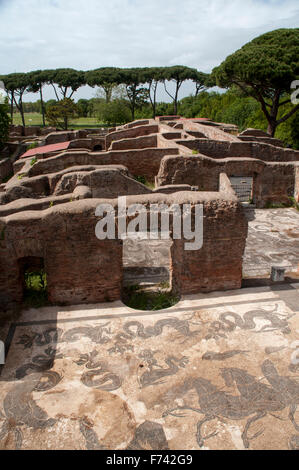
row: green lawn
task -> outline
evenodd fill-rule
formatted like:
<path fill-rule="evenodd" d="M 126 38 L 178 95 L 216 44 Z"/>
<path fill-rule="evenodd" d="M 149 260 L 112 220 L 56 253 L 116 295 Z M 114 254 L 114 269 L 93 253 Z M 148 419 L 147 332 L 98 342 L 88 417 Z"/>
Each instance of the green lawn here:
<path fill-rule="evenodd" d="M 99 123 L 95 117 L 89 117 L 85 118 L 81 117 L 82 118 L 75 119 L 70 123 L 70 127 L 103 127 L 103 124 Z M 25 113 L 25 121 L 26 125 L 31 126 L 29 125 L 38 126 L 42 126 L 42 115 L 38 113 Z M 13 119 L 13 124 L 17 125 L 21 125 L 22 123 L 21 116 L 19 113 L 15 113 Z"/>

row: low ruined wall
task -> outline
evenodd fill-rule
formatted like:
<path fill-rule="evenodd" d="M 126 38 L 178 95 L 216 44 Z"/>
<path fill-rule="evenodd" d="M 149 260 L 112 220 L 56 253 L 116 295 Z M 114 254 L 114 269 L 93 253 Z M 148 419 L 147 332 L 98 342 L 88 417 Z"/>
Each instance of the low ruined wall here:
<path fill-rule="evenodd" d="M 0 219 L 0 231 L 2 235 L 0 242 L 0 311 L 3 316 L 4 310 L 20 303 L 23 296 L 23 282 L 20 271 L 20 261 L 25 257 L 39 257 L 44 259 L 45 270 L 47 274 L 48 292 L 50 302 L 63 305 L 101 302 L 117 300 L 121 298 L 122 263 L 122 247 L 119 241 L 99 241 L 95 236 L 95 205 L 86 206 L 84 201 L 76 203 L 54 207 L 42 212 L 24 212 L 9 216 L 5 219 Z"/>
<path fill-rule="evenodd" d="M 278 139 L 273 138 L 269 137 L 263 137 L 239 136 L 239 139 L 245 142 L 253 142 L 264 143 L 272 145 L 278 147 L 282 147 L 283 149 L 284 145 L 283 142 Z"/>
<path fill-rule="evenodd" d="M 153 181 L 158 172 L 162 158 L 166 155 L 178 155 L 178 148 L 172 148 L 131 150 L 127 151 L 115 151 L 99 153 L 77 152 L 66 152 L 46 160 L 40 160 L 31 167 L 29 171 L 29 176 L 35 176 L 41 174 L 54 173 L 73 166 L 84 165 L 113 165 L 118 164 L 126 166 L 130 173 L 135 176 L 145 176 L 149 181 Z"/>
<path fill-rule="evenodd" d="M 138 121 L 134 121 L 128 124 L 124 125 L 124 128 L 132 128 L 146 125 L 150 124 L 150 121 L 148 120 L 136 120 Z"/>
<path fill-rule="evenodd" d="M 148 194 L 152 192 L 149 188 L 123 174 L 118 170 L 105 169 L 107 170 L 98 169 L 90 172 L 79 171 L 65 174 L 60 180 L 56 186 L 54 193 L 57 196 L 74 192 L 76 187 L 83 185 L 89 188 L 91 197 L 96 198 L 115 198 L 119 196 L 123 196 L 135 194 Z"/>
<path fill-rule="evenodd" d="M 88 149 L 92 151 L 93 151 L 96 146 L 100 147 L 100 150 L 105 150 L 105 138 L 103 137 L 98 137 L 94 136 L 86 138 L 71 140 L 68 148 L 71 149 Z"/>
<path fill-rule="evenodd" d="M 15 126 L 17 125 L 11 125 L 10 128 L 10 134 L 17 136 L 23 137 L 32 136 L 42 136 L 56 131 L 56 129 L 52 127 L 29 126 L 25 127 L 21 125 Z"/>
<path fill-rule="evenodd" d="M 63 142 L 70 141 L 77 139 L 85 139 L 87 136 L 89 132 L 88 130 L 78 130 L 74 131 L 64 131 L 54 132 L 47 135 L 44 140 L 44 145 L 49 145 Z"/>
<path fill-rule="evenodd" d="M 175 280 L 178 290 L 182 294 L 195 294 L 199 292 L 206 292 L 236 289 L 241 289 L 242 271 L 242 257 L 244 252 L 247 234 L 247 222 L 244 218 L 244 214 L 242 208 L 235 202 L 228 202 L 213 201 L 204 204 L 204 240 L 202 249 L 196 252 L 186 251 L 182 240 L 175 240 L 171 249 L 172 253 L 172 263 L 171 268 L 173 279 Z"/>
<path fill-rule="evenodd" d="M 123 150 L 136 149 L 153 148 L 157 147 L 157 134 L 154 134 L 146 136 L 141 136 L 136 138 L 113 141 L 111 145 L 111 150 Z"/>
<path fill-rule="evenodd" d="M 95 210 L 99 203 L 109 203 L 116 208 L 117 200 L 89 199 L 52 207 L 43 211 L 23 212 L 0 218 L 0 316 L 4 315 L 6 310 L 19 304 L 23 296 L 23 276 L 22 267 L 29 257 L 42 258 L 47 276 L 48 299 L 54 304 L 63 305 L 97 303 L 117 300 L 121 299 L 122 289 L 123 265 L 122 240 L 98 240 L 95 235 L 95 228 L 99 218 L 95 216 Z M 150 204 L 180 204 L 190 203 L 194 209 L 196 204 L 202 204 L 204 212 L 203 239 L 203 247 L 196 251 L 186 251 L 183 244 L 188 240 L 175 240 L 171 249 L 171 262 L 170 271 L 173 288 L 181 294 L 188 294 L 218 290 L 240 288 L 242 279 L 242 258 L 245 247 L 247 232 L 247 220 L 240 205 L 234 196 L 230 194 L 228 184 L 222 182 L 223 193 L 213 193 L 181 192 L 169 195 L 155 194 L 127 197 L 127 204 L 140 203 L 149 207 Z"/>
<path fill-rule="evenodd" d="M 274 161 L 279 162 L 299 161 L 299 151 L 290 149 L 286 149 L 263 143 L 251 142 L 230 142 L 216 141 L 205 139 L 197 139 L 193 140 L 180 140 L 176 142 L 192 150 L 196 150 L 201 154 L 208 156 L 215 159 L 234 158 L 232 157 L 241 158 L 250 158 L 259 159 L 266 162 Z"/>
<path fill-rule="evenodd" d="M 160 168 L 156 181 L 156 185 L 160 186 L 174 184 L 188 184 L 192 186 L 198 186 L 200 191 L 217 191 L 219 186 L 219 174 L 224 173 L 230 176 L 253 177 L 253 198 L 257 207 L 264 207 L 269 203 L 289 203 L 289 197 L 294 197 L 296 190 L 296 175 L 298 171 L 299 163 L 295 162 L 286 163 L 280 162 L 275 163 L 271 162 L 267 163 L 249 158 L 236 158 L 217 160 L 208 157 L 196 155 L 182 156 L 174 158 L 170 156 L 163 159 Z"/>
<path fill-rule="evenodd" d="M 138 137 L 152 134 L 160 132 L 159 131 L 159 126 L 155 124 L 151 125 L 139 126 L 131 128 L 119 130 L 108 134 L 106 137 L 106 149 L 108 150 L 110 147 L 112 142 L 124 139 L 130 139 Z"/>

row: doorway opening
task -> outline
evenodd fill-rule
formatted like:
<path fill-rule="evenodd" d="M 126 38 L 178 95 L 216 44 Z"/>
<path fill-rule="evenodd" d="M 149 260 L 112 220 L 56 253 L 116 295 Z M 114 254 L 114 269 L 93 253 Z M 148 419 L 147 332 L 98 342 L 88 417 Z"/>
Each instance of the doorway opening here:
<path fill-rule="evenodd" d="M 95 152 L 100 151 L 104 150 L 103 149 L 101 144 L 98 144 L 94 146 L 93 151 Z"/>
<path fill-rule="evenodd" d="M 232 176 L 229 178 L 232 186 L 240 202 L 249 204 L 253 202 L 253 177 L 245 177 L 241 176 L 235 177 L 236 176 Z"/>
<path fill-rule="evenodd" d="M 142 234 L 136 234 L 135 238 L 130 237 L 123 240 L 123 302 L 132 309 L 150 311 L 162 310 L 177 304 L 180 297 L 172 292 L 171 271 L 171 249 L 173 241 L 170 239 L 166 240 L 162 239 L 156 240 L 142 239 Z"/>
<path fill-rule="evenodd" d="M 18 260 L 19 266 L 20 277 L 23 288 L 23 302 L 25 307 L 39 308 L 48 304 L 47 281 L 47 277 L 46 272 L 44 266 L 44 259 L 40 257 L 25 257 Z"/>

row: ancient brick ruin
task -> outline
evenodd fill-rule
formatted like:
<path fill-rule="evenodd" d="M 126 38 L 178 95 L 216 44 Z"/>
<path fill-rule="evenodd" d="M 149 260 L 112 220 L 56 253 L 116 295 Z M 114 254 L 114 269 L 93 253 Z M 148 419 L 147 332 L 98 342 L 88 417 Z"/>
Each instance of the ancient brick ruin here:
<path fill-rule="evenodd" d="M 170 251 L 170 278 L 172 288 L 180 294 L 187 294 L 240 288 L 242 280 L 242 264 L 247 234 L 247 219 L 242 205 L 231 183 L 234 178 L 249 178 L 252 182 L 250 199 L 259 209 L 274 203 L 287 203 L 291 198 L 299 198 L 299 152 L 284 148 L 280 142 L 259 131 L 248 130 L 239 135 L 236 127 L 204 120 L 189 120 L 178 117 L 136 121 L 121 127 L 107 130 L 87 130 L 47 133 L 43 130 L 29 129 L 14 128 L 9 143 L 15 157 L 2 160 L 0 166 L 0 314 L 22 303 L 24 270 L 33 265 L 44 267 L 47 277 L 49 300 L 54 304 L 68 305 L 112 301 L 121 299 L 123 276 L 123 253 L 121 239 L 99 241 L 95 236 L 95 227 L 98 220 L 94 211 L 100 202 L 116 205 L 118 196 L 127 196 L 128 203 L 142 203 L 148 207 L 152 203 L 204 205 L 204 245 L 199 251 L 184 251 L 184 240 L 173 240 Z M 26 153 L 27 143 L 34 140 L 39 146 Z M 4 183 L 12 170 L 14 175 Z M 59 143 L 65 143 L 64 149 L 60 150 Z"/>

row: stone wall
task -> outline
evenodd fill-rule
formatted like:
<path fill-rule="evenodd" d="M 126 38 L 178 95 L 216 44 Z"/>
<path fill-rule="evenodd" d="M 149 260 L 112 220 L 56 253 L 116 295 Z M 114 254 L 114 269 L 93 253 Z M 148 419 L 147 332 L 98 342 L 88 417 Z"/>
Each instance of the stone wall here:
<path fill-rule="evenodd" d="M 124 139 L 116 141 L 113 141 L 111 145 L 111 150 L 121 150 L 136 149 L 153 148 L 157 147 L 158 134 L 152 134 L 151 135 L 136 137 L 138 138 Z"/>
<path fill-rule="evenodd" d="M 160 186 L 174 184 L 188 184 L 192 186 L 198 186 L 200 191 L 217 191 L 219 186 L 219 174 L 224 173 L 230 176 L 253 177 L 253 199 L 257 207 L 263 208 L 269 203 L 290 203 L 289 197 L 294 197 L 296 192 L 296 175 L 298 174 L 299 162 L 293 162 L 286 163 L 278 162 L 265 162 L 248 158 L 229 158 L 220 160 L 216 160 L 202 155 L 189 155 L 174 158 L 170 156 L 165 157 L 162 161 L 158 175 L 156 179 L 156 185 Z"/>
<path fill-rule="evenodd" d="M 111 144 L 113 141 L 117 141 L 125 139 L 130 139 L 138 137 L 152 134 L 160 132 L 159 131 L 159 127 L 156 123 L 151 125 L 144 125 L 131 128 L 118 130 L 114 132 L 109 133 L 106 137 L 106 150 L 110 149 Z"/>
<path fill-rule="evenodd" d="M 205 139 L 195 139 L 193 140 L 179 140 L 177 143 L 187 147 L 192 150 L 196 150 L 201 154 L 208 156 L 215 159 L 232 158 L 234 157 L 239 158 L 250 158 L 259 159 L 266 162 L 274 161 L 279 162 L 299 161 L 299 151 L 290 149 L 286 149 L 263 143 L 251 142 L 228 142 Z"/>
<path fill-rule="evenodd" d="M 145 176 L 149 181 L 153 181 L 159 170 L 161 160 L 166 155 L 177 155 L 179 152 L 178 148 L 175 147 L 171 148 L 163 148 L 141 149 L 126 151 L 114 151 L 98 153 L 78 152 L 65 152 L 51 158 L 44 160 L 40 160 L 31 167 L 29 171 L 29 176 L 35 176 L 40 174 L 44 174 L 57 172 L 69 167 L 81 165 L 111 165 L 118 164 L 126 166 L 130 173 L 135 176 Z"/>
<path fill-rule="evenodd" d="M 20 270 L 20 264 L 23 258 L 34 257 L 42 258 L 47 276 L 49 302 L 62 305 L 103 302 L 116 300 L 121 297 L 122 263 L 122 247 L 119 241 L 99 241 L 95 236 L 95 227 L 96 221 L 94 204 L 87 205 L 84 201 L 76 203 L 58 206 L 42 212 L 24 212 L 8 216 L 3 224 L 0 220 L 0 233 L 2 234 L 0 244 L 0 312 L 21 303 L 23 295 L 23 279 Z"/>
<path fill-rule="evenodd" d="M 62 305 L 106 302 L 121 299 L 123 274 L 122 257 L 122 242 L 118 240 L 98 240 L 95 235 L 95 228 L 99 219 L 95 215 L 95 210 L 99 203 L 109 203 L 116 209 L 117 200 L 89 199 L 53 207 L 43 211 L 23 212 L 0 218 L 0 306 L 1 316 L 10 308 L 20 304 L 23 294 L 23 266 L 35 259 L 42 259 L 47 276 L 49 302 Z M 188 240 L 175 240 L 171 249 L 171 277 L 173 289 L 182 294 L 188 294 L 218 290 L 240 288 L 242 279 L 242 257 L 244 252 L 247 233 L 247 221 L 242 209 L 235 196 L 229 191 L 228 182 L 219 184 L 223 192 L 214 193 L 179 192 L 170 195 L 162 194 L 153 194 L 127 197 L 127 204 L 140 203 L 146 205 L 149 209 L 150 204 L 183 204 L 190 203 L 194 209 L 196 204 L 202 204 L 204 209 L 203 246 L 199 251 L 186 251 L 183 244 Z"/>
<path fill-rule="evenodd" d="M 73 193 L 76 187 L 83 185 L 90 189 L 90 197 L 97 198 L 115 198 L 119 196 L 139 194 L 148 194 L 152 192 L 150 189 L 131 178 L 123 174 L 119 170 L 107 169 L 99 169 L 92 171 L 78 171 L 71 173 L 67 173 L 61 178 L 56 186 L 54 193 L 57 196 L 70 193 Z"/>
<path fill-rule="evenodd" d="M 16 136 L 24 137 L 33 136 L 42 136 L 56 131 L 56 129 L 52 127 L 29 126 L 25 127 L 21 125 L 11 125 L 10 128 L 10 134 Z"/>
<path fill-rule="evenodd" d="M 43 198 L 51 196 L 60 196 L 68 194 L 70 199 L 75 198 L 73 193 L 78 186 L 85 186 L 90 189 L 88 197 L 101 198 L 113 198 L 124 195 L 133 194 L 145 194 L 153 192 L 150 189 L 129 176 L 127 169 L 120 165 L 102 166 L 93 166 L 71 167 L 57 173 L 46 175 L 41 175 L 29 178 L 25 177 L 7 185 L 5 192 L 0 193 L 0 214 L 2 211 L 1 205 L 7 204 L 20 198 L 23 198 L 23 204 L 27 204 L 24 198 Z"/>

